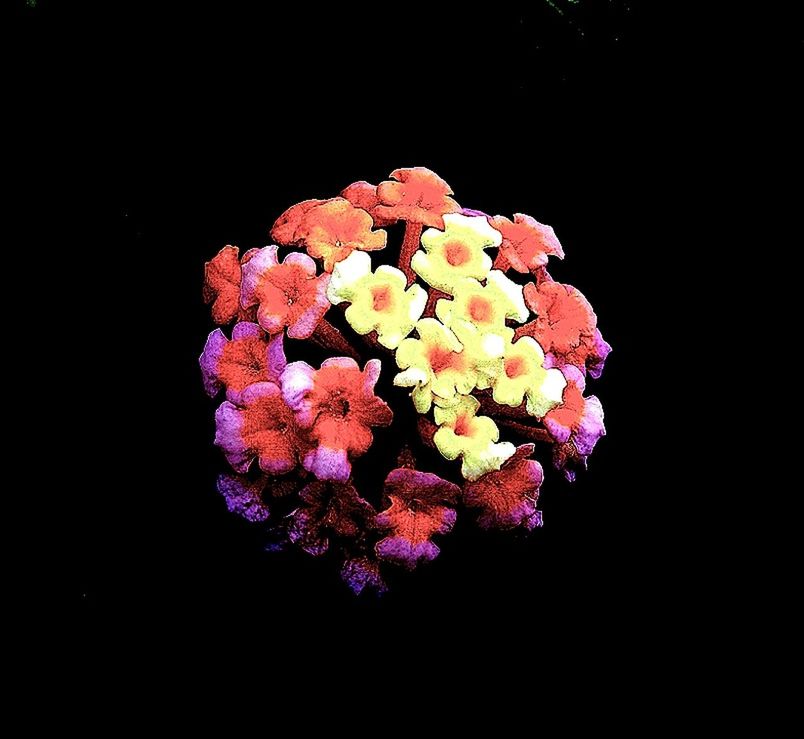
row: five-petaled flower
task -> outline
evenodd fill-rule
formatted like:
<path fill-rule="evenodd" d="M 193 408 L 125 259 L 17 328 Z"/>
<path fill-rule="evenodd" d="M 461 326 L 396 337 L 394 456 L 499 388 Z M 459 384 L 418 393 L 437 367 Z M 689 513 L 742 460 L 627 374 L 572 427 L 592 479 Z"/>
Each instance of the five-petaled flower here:
<path fill-rule="evenodd" d="M 372 212 L 386 221 L 404 220 L 440 229 L 444 228 L 445 214 L 456 213 L 461 207 L 449 196 L 453 194 L 448 184 L 431 170 L 421 167 L 395 169 L 389 176 L 393 179 L 379 183 L 376 192 L 378 203 Z"/>
<path fill-rule="evenodd" d="M 460 493 L 458 486 L 435 475 L 405 468 L 397 468 L 388 475 L 385 481 L 384 492 L 389 506 L 376 517 L 376 525 L 387 532 L 387 536 L 377 543 L 376 552 L 381 559 L 395 563 L 412 570 L 418 563 L 434 559 L 439 552 L 439 547 L 430 540 L 433 535 L 448 533 L 452 528 L 456 519 L 455 505 Z"/>
<path fill-rule="evenodd" d="M 291 471 L 297 464 L 299 455 L 305 444 L 298 434 L 292 411 L 288 407 L 278 386 L 272 382 L 256 382 L 241 392 L 236 405 L 226 400 L 216 411 L 216 433 L 215 442 L 223 451 L 227 459 L 235 471 L 245 474 L 256 457 L 261 469 L 268 473 L 278 475 Z"/>
<path fill-rule="evenodd" d="M 475 387 L 477 380 L 477 371 L 454 333 L 437 320 L 425 317 L 417 322 L 416 328 L 419 338 L 406 338 L 400 343 L 395 356 L 397 364 L 402 371 L 394 377 L 394 386 L 411 387 L 414 406 L 419 413 L 427 413 L 434 402 L 438 405 L 448 405 L 457 401 L 456 393 L 467 394 Z"/>
<path fill-rule="evenodd" d="M 528 530 L 542 525 L 542 514 L 536 507 L 543 478 L 543 471 L 539 461 L 528 459 L 536 446 L 530 443 L 518 447 L 513 455 L 502 466 L 498 471 L 492 471 L 475 481 L 467 481 L 463 487 L 463 501 L 467 506 L 480 509 L 478 522 L 481 527 L 487 529 L 508 529 L 521 526 Z"/>
<path fill-rule="evenodd" d="M 345 318 L 357 333 L 364 335 L 376 329 L 378 342 L 389 349 L 396 349 L 401 341 L 411 332 L 423 312 L 427 299 L 427 292 L 419 285 L 415 284 L 406 290 L 406 277 L 400 270 L 383 264 L 372 274 L 370 257 L 366 253 L 356 251 L 336 265 L 326 293 L 332 303 L 351 302 L 345 313 Z"/>
<path fill-rule="evenodd" d="M 288 364 L 281 377 L 282 394 L 293 411 L 298 426 L 306 431 L 312 447 L 302 458 L 303 467 L 321 480 L 347 481 L 351 473 L 350 459 L 365 453 L 373 442 L 372 427 L 390 425 L 393 415 L 388 405 L 373 393 L 381 368 L 381 362 L 375 359 L 369 360 L 362 371 L 354 360 L 344 357 L 336 357 L 324 361 L 318 371 L 302 360 Z"/>
<path fill-rule="evenodd" d="M 494 401 L 498 404 L 519 407 L 525 397 L 526 409 L 529 414 L 540 418 L 561 402 L 566 380 L 560 370 L 554 368 L 544 369 L 544 354 L 538 343 L 530 337 L 525 336 L 514 342 L 506 345 L 501 370 L 491 381 Z"/>
<path fill-rule="evenodd" d="M 524 289 L 524 297 L 527 304 L 536 315 L 535 319 L 516 330 L 516 336 L 527 335 L 537 340 L 547 355 L 547 366 L 562 367 L 566 365 L 572 365 L 589 372 L 596 379 L 602 372 L 605 360 L 612 347 L 604 341 L 596 326 L 597 318 L 587 299 L 575 287 L 545 279 L 538 286 L 530 282 Z"/>
<path fill-rule="evenodd" d="M 583 373 L 576 367 L 569 365 L 563 369 L 567 381 L 562 404 L 545 415 L 543 422 L 548 431 L 557 442 L 554 448 L 554 463 L 557 468 L 562 470 L 569 481 L 574 481 L 577 467 L 586 468 L 586 460 L 601 437 L 605 435 L 604 416 L 602 405 L 596 396 L 584 397 L 585 381 Z"/>
<path fill-rule="evenodd" d="M 278 246 L 269 246 L 259 250 L 243 268 L 243 276 L 241 302 L 244 308 L 257 305 L 257 322 L 269 333 L 276 333 L 287 327 L 288 337 L 302 339 L 310 336 L 330 306 L 326 293 L 330 274 L 317 275 L 314 261 L 306 255 L 294 252 L 285 257 L 281 264 L 277 260 Z"/>
<path fill-rule="evenodd" d="M 470 395 L 460 397 L 458 404 L 445 408 L 436 406 L 434 410 L 435 421 L 439 426 L 433 438 L 436 447 L 447 460 L 462 459 L 461 474 L 468 480 L 476 480 L 493 470 L 499 470 L 504 461 L 514 454 L 516 448 L 509 442 L 497 443 L 499 439 L 499 429 L 490 417 L 476 415 L 480 405 L 478 399 Z"/>
<path fill-rule="evenodd" d="M 487 218 L 483 216 L 469 216 L 456 213 L 444 215 L 444 231 L 430 228 L 422 234 L 421 241 L 425 251 L 418 251 L 412 256 L 411 268 L 431 286 L 453 296 L 456 282 L 466 277 L 482 280 L 488 276 L 492 266 L 492 259 L 484 250 L 490 247 L 499 246 L 502 238 L 500 233 L 489 225 Z"/>
<path fill-rule="evenodd" d="M 513 222 L 503 216 L 497 216 L 489 219 L 492 226 L 503 235 L 496 263 L 497 268 L 504 270 L 509 266 L 518 272 L 523 273 L 535 270 L 546 265 L 550 255 L 563 259 L 564 255 L 563 249 L 552 227 L 540 223 L 528 215 L 515 213 Z"/>
<path fill-rule="evenodd" d="M 209 336 L 199 361 L 205 389 L 212 398 L 223 388 L 226 388 L 226 398 L 234 403 L 244 389 L 255 382 L 270 381 L 277 383 L 286 363 L 283 345 L 283 333 L 269 336 L 256 324 L 248 322 L 240 322 L 235 325 L 232 331 L 232 341 L 228 340 L 221 329 L 215 329 Z"/>

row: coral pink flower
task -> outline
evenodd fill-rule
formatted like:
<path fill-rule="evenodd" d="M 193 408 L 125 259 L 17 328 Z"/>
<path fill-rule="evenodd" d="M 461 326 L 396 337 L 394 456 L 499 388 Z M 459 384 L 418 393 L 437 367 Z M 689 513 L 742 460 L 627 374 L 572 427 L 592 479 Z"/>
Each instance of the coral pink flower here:
<path fill-rule="evenodd" d="M 371 184 L 365 181 L 358 181 L 348 186 L 341 192 L 341 196 L 351 202 L 353 206 L 364 209 L 371 215 L 376 227 L 381 228 L 393 224 L 396 220 L 381 217 L 376 211 L 377 206 L 381 204 L 377 194 L 377 186 Z"/>
<path fill-rule="evenodd" d="M 440 229 L 444 228 L 443 215 L 447 213 L 458 213 L 461 207 L 449 196 L 453 194 L 449 185 L 431 170 L 423 167 L 395 169 L 390 176 L 392 180 L 381 182 L 376 189 L 379 202 L 374 211 L 379 217 L 390 221 L 403 220 Z"/>
<path fill-rule="evenodd" d="M 513 222 L 503 216 L 497 216 L 489 219 L 490 224 L 502 234 L 502 243 L 499 250 L 496 268 L 503 270 L 509 265 L 518 272 L 525 273 L 546 265 L 550 255 L 563 259 L 565 254 L 552 228 L 540 223 L 528 215 L 515 213 Z"/>
<path fill-rule="evenodd" d="M 374 394 L 374 387 L 380 374 L 381 362 L 375 359 L 368 361 L 362 372 L 354 360 L 344 357 L 336 357 L 324 361 L 318 371 L 302 360 L 288 364 L 281 378 L 282 394 L 293 411 L 299 427 L 306 430 L 314 448 L 303 457 L 303 467 L 322 480 L 348 481 L 351 472 L 350 459 L 366 453 L 373 440 L 372 427 L 390 425 L 393 415 L 388 405 Z"/>
<path fill-rule="evenodd" d="M 281 373 L 287 364 L 283 347 L 283 334 L 280 333 L 270 337 L 256 324 L 248 322 L 240 322 L 235 325 L 232 334 L 232 341 L 228 340 L 221 330 L 217 329 L 210 333 L 199 361 L 201 366 L 205 390 L 212 398 L 225 386 L 228 400 L 235 402 L 244 389 L 255 382 L 272 381 L 278 384 Z"/>
<path fill-rule="evenodd" d="M 543 478 L 543 470 L 538 461 L 527 459 L 536 447 L 532 443 L 519 446 L 513 456 L 507 460 L 499 471 L 492 471 L 475 481 L 464 483 L 463 500 L 467 506 L 481 509 L 478 524 L 484 529 L 508 529 L 521 526 L 528 530 L 542 525 L 541 513 L 536 507 Z"/>
<path fill-rule="evenodd" d="M 449 533 L 456 520 L 455 504 L 461 491 L 458 486 L 435 475 L 405 468 L 396 468 L 386 478 L 384 491 L 390 506 L 376 517 L 376 523 L 379 528 L 388 530 L 390 534 L 376 544 L 377 555 L 382 559 L 393 562 L 411 570 L 420 562 L 433 560 L 439 552 L 439 547 L 430 540 L 433 535 Z"/>
<path fill-rule="evenodd" d="M 240 294 L 242 271 L 242 265 L 247 263 L 257 250 L 253 249 L 249 250 L 239 259 L 239 247 L 228 245 L 221 249 L 213 259 L 205 264 L 205 273 L 203 289 L 203 295 L 205 303 L 212 303 L 212 318 L 215 323 L 221 325 L 227 324 L 237 317 L 241 320 L 249 320 L 250 316 L 240 308 Z"/>
<path fill-rule="evenodd" d="M 236 405 L 226 400 L 216 411 L 216 431 L 215 444 L 219 446 L 234 470 L 240 473 L 246 473 L 256 457 L 261 469 L 270 474 L 283 474 L 293 469 L 303 448 L 303 443 L 298 434 L 293 414 L 284 401 L 280 388 L 273 382 L 259 382 L 249 386 L 241 392 Z"/>
<path fill-rule="evenodd" d="M 298 245 L 305 248 L 310 256 L 323 259 L 325 272 L 331 272 L 336 263 L 344 259 L 356 249 L 367 251 L 382 249 L 386 246 L 387 234 L 382 230 L 372 231 L 375 224 L 368 212 L 344 198 L 335 198 L 324 201 L 311 200 L 295 205 L 283 214 L 273 226 L 271 234 L 276 241 L 284 245 Z"/>
<path fill-rule="evenodd" d="M 597 318 L 591 306 L 584 296 L 573 286 L 547 280 L 537 285 L 530 283 L 524 287 L 525 304 L 537 315 L 536 319 L 517 329 L 514 336 L 528 335 L 537 340 L 544 350 L 547 358 L 545 367 L 562 367 L 566 365 L 573 365 L 583 370 L 588 370 L 593 377 L 600 377 L 605 360 L 611 348 L 603 339 L 596 327 Z"/>
<path fill-rule="evenodd" d="M 257 322 L 269 333 L 278 333 L 287 325 L 289 338 L 307 339 L 313 332 L 330 305 L 326 293 L 330 277 L 327 273 L 316 277 L 316 265 L 310 257 L 299 253 L 290 253 L 281 264 L 277 261 L 278 246 L 269 246 L 259 250 L 243 268 L 242 294 L 241 299 L 244 309 L 257 304 Z"/>
<path fill-rule="evenodd" d="M 577 467 L 586 468 L 586 460 L 601 437 L 605 435 L 604 416 L 602 405 L 596 396 L 584 397 L 585 380 L 582 372 L 574 366 L 568 366 L 562 369 L 567 381 L 562 405 L 552 410 L 545 415 L 543 422 L 548 431 L 557 443 L 554 449 L 553 457 L 556 468 L 563 470 L 567 480 L 574 481 Z"/>

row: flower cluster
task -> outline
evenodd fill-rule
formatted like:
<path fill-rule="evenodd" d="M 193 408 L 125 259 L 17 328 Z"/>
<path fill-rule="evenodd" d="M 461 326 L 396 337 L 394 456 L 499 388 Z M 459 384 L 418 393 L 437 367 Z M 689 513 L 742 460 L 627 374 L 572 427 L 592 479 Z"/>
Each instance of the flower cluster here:
<path fill-rule="evenodd" d="M 587 374 L 598 379 L 611 348 L 602 338 L 592 306 L 576 288 L 554 281 L 546 269 L 549 257 L 565 257 L 553 229 L 520 212 L 508 218 L 460 208 L 446 182 L 426 168 L 398 169 L 377 186 L 361 181 L 348 186 L 336 197 L 303 201 L 287 209 L 271 227 L 272 245 L 240 253 L 236 246 L 225 246 L 205 267 L 204 296 L 218 325 L 234 324 L 228 336 L 220 327 L 210 333 L 200 360 L 204 388 L 210 396 L 225 395 L 216 412 L 216 442 L 234 472 L 220 475 L 217 485 L 230 510 L 271 531 L 271 549 L 293 544 L 316 557 L 330 551 L 340 558 L 342 579 L 355 591 L 385 589 L 386 564 L 411 569 L 439 554 L 433 538 L 451 531 L 461 505 L 474 512 L 481 528 L 530 530 L 543 524 L 537 502 L 545 471 L 533 457 L 536 442 L 551 444 L 553 465 L 571 482 L 605 432 L 602 407 L 597 397 L 584 395 Z M 389 470 L 382 490 L 357 490 L 354 471 L 370 453 L 376 432 L 392 425 L 381 443 L 399 445 L 397 468 Z M 395 265 L 372 263 L 371 251 L 392 250 L 388 236 L 400 222 L 405 228 Z M 425 447 L 436 449 L 445 462 L 437 471 L 416 469 Z M 294 344 L 302 358 L 287 361 Z"/>

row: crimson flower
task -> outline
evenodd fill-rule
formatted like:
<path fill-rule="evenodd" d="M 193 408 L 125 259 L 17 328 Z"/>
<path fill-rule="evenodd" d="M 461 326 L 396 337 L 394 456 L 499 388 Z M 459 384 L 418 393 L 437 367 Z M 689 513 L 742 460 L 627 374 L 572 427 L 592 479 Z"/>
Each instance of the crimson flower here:
<path fill-rule="evenodd" d="M 528 458 L 534 450 L 535 444 L 529 443 L 517 447 L 516 452 L 503 465 L 499 471 L 493 471 L 472 482 L 467 481 L 463 488 L 463 501 L 467 506 L 480 509 L 478 524 L 485 529 L 509 529 L 519 526 L 531 530 L 542 525 L 542 514 L 536 507 L 543 478 L 543 471 L 539 462 Z"/>
<path fill-rule="evenodd" d="M 390 505 L 376 517 L 377 526 L 388 531 L 388 535 L 377 543 L 376 552 L 382 560 L 393 562 L 411 570 L 420 562 L 433 560 L 440 551 L 438 546 L 430 540 L 433 535 L 449 533 L 456 520 L 455 506 L 460 492 L 460 487 L 431 473 L 425 473 L 406 468 L 396 468 L 386 477 L 384 489 L 385 495 Z"/>
<path fill-rule="evenodd" d="M 527 335 L 532 337 L 543 347 L 546 357 L 545 367 L 561 367 L 572 365 L 590 373 L 594 378 L 598 378 L 602 372 L 606 357 L 611 350 L 610 345 L 604 341 L 597 327 L 597 318 L 589 302 L 575 287 L 545 279 L 538 286 L 530 283 L 524 287 L 525 304 L 537 315 L 536 319 L 516 329 L 515 336 Z"/>
<path fill-rule="evenodd" d="M 316 277 L 316 265 L 308 256 L 298 253 L 290 253 L 281 264 L 277 261 L 278 246 L 269 246 L 259 250 L 243 268 L 243 276 L 241 301 L 244 308 L 257 305 L 257 322 L 271 334 L 279 332 L 286 326 L 289 337 L 299 339 L 309 338 L 330 306 L 326 293 L 330 277 L 327 273 Z"/>
<path fill-rule="evenodd" d="M 298 434 L 293 414 L 284 401 L 280 388 L 274 382 L 256 382 L 241 392 L 236 405 L 229 401 L 224 402 L 216 412 L 216 431 L 215 444 L 219 446 L 235 471 L 245 474 L 256 457 L 262 471 L 276 475 L 284 474 L 295 468 L 304 443 Z"/>
<path fill-rule="evenodd" d="M 377 187 L 377 196 L 379 203 L 372 211 L 379 217 L 391 222 L 402 220 L 440 229 L 444 229 L 443 214 L 460 212 L 459 204 L 450 197 L 453 193 L 449 185 L 431 170 L 422 167 L 396 169 L 389 176 L 393 179 L 380 183 Z"/>
<path fill-rule="evenodd" d="M 303 457 L 303 466 L 321 480 L 347 481 L 351 473 L 350 459 L 366 453 L 373 440 L 372 427 L 390 425 L 393 415 L 388 405 L 374 394 L 374 387 L 380 374 L 381 362 L 376 359 L 369 360 L 362 371 L 353 359 L 345 357 L 336 357 L 324 361 L 318 371 L 302 360 L 288 364 L 281 377 L 282 393 L 300 428 L 305 429 L 314 448 Z"/>
<path fill-rule="evenodd" d="M 518 272 L 523 273 L 545 266 L 550 255 L 563 259 L 564 253 L 552 227 L 540 223 L 527 214 L 515 213 L 513 222 L 503 216 L 497 216 L 489 219 L 490 224 L 502 234 L 502 241 L 495 267 L 504 271 L 509 266 Z"/>
<path fill-rule="evenodd" d="M 206 392 L 213 398 L 224 386 L 228 400 L 235 402 L 244 389 L 255 382 L 268 381 L 279 382 L 279 378 L 287 363 L 283 347 L 283 334 L 277 334 L 270 338 L 256 323 L 240 322 L 235 325 L 232 332 L 232 341 L 228 340 L 220 329 L 215 329 L 209 336 L 199 361 Z"/>

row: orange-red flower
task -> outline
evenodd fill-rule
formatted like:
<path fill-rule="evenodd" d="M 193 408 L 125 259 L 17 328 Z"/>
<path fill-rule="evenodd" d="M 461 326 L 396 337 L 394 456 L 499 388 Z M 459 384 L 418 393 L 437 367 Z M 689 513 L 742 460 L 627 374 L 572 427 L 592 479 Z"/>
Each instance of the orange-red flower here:
<path fill-rule="evenodd" d="M 285 245 L 293 244 L 303 246 L 310 256 L 323 259 L 325 272 L 331 272 L 336 263 L 344 259 L 355 249 L 370 251 L 385 248 L 387 235 L 383 230 L 373 230 L 374 224 L 371 216 L 366 210 L 356 207 L 345 198 L 334 198 L 327 201 L 306 201 L 290 208 L 276 221 L 270 235 L 277 241 Z"/>
<path fill-rule="evenodd" d="M 376 227 L 381 228 L 393 224 L 396 219 L 392 219 L 384 218 L 376 212 L 376 207 L 381 204 L 377 194 L 377 186 L 373 185 L 366 181 L 358 181 L 348 186 L 341 192 L 341 196 L 351 202 L 354 206 L 367 211 L 372 217 Z"/>
<path fill-rule="evenodd" d="M 212 303 L 212 318 L 215 323 L 221 325 L 227 324 L 237 317 L 241 321 L 253 320 L 253 315 L 240 307 L 240 292 L 242 273 L 242 265 L 246 264 L 257 250 L 249 249 L 240 260 L 238 246 L 227 245 L 221 249 L 213 259 L 205 264 L 205 274 L 203 290 L 204 303 Z"/>
<path fill-rule="evenodd" d="M 380 217 L 390 221 L 403 220 L 440 229 L 444 229 L 443 214 L 459 212 L 460 207 L 456 201 L 450 197 L 453 193 L 449 185 L 431 170 L 423 167 L 395 169 L 390 176 L 392 180 L 381 182 L 376 189 L 379 203 L 373 211 Z"/>
<path fill-rule="evenodd" d="M 523 273 L 545 266 L 550 255 L 563 259 L 564 255 L 563 249 L 552 227 L 540 223 L 528 215 L 515 213 L 513 222 L 501 215 L 489 219 L 491 225 L 502 234 L 502 241 L 495 266 L 503 271 L 510 265 L 514 270 Z"/>

